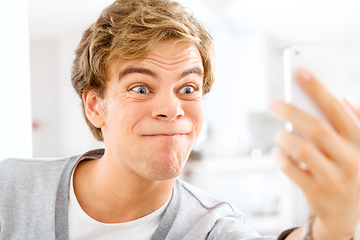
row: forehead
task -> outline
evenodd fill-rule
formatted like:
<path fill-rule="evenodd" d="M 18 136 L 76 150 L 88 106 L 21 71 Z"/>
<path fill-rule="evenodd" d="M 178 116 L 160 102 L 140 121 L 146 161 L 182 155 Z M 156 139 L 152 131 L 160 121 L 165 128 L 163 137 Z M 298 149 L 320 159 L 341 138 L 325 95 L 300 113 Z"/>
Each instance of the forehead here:
<path fill-rule="evenodd" d="M 130 65 L 146 65 L 150 67 L 156 67 L 161 68 L 165 70 L 174 70 L 184 68 L 191 66 L 195 66 L 203 70 L 202 58 L 198 49 L 195 44 L 188 42 L 184 41 L 172 40 L 168 40 L 159 43 L 153 46 L 153 47 L 145 57 L 137 59 L 127 60 L 121 60 L 119 59 L 114 62 L 110 63 L 108 70 L 113 70 L 118 71 Z"/>
<path fill-rule="evenodd" d="M 163 61 L 165 63 L 174 64 L 183 61 L 191 59 L 196 60 L 201 62 L 201 56 L 199 51 L 197 47 L 192 43 L 184 41 L 174 40 L 170 40 L 161 42 L 154 46 L 145 58 L 146 59 L 151 59 Z"/>

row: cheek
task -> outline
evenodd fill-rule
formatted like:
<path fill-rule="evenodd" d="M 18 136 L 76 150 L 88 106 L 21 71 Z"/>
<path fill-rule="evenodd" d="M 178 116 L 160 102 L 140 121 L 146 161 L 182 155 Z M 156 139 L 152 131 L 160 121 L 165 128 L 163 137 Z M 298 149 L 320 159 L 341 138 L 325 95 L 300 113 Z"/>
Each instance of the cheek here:
<path fill-rule="evenodd" d="M 204 112 L 204 108 L 202 102 L 190 102 L 192 103 L 185 104 L 184 109 L 186 113 L 187 113 L 194 125 L 196 133 L 196 136 L 198 136 L 202 127 L 204 120 L 205 116 Z"/>
<path fill-rule="evenodd" d="M 123 103 L 115 104 L 113 105 L 108 107 L 107 116 L 106 115 L 107 122 L 108 122 L 112 129 L 122 129 L 122 131 L 131 131 L 142 118 L 147 114 L 148 114 L 148 110 L 149 108 L 138 102 L 121 102 Z"/>

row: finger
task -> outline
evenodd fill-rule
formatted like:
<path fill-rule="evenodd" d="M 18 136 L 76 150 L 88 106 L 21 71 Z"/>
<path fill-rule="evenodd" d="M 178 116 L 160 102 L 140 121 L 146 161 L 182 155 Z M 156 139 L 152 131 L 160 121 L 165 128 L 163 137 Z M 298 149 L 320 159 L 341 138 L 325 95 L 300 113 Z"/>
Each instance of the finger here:
<path fill-rule="evenodd" d="M 343 105 L 317 78 L 308 71 L 304 69 L 299 69 L 296 73 L 296 77 L 298 81 L 301 86 L 307 93 L 319 106 L 323 111 L 329 120 L 331 124 L 336 130 L 339 133 L 343 136 L 348 137 L 352 136 L 353 131 L 358 127 L 356 123 L 347 109 L 343 107 Z"/>
<path fill-rule="evenodd" d="M 357 129 L 353 129 L 350 136 L 349 135 L 350 140 L 354 141 L 355 143 L 359 145 L 360 143 L 360 107 L 352 103 L 354 102 L 348 99 L 350 98 L 347 97 L 342 99 L 342 103 L 345 109 L 346 108 L 348 110 L 349 114 L 355 123 L 356 123 Z"/>
<path fill-rule="evenodd" d="M 281 100 L 274 100 L 270 106 L 272 110 L 282 118 L 292 123 L 294 128 L 299 131 L 301 135 L 308 138 L 315 143 L 318 148 L 327 156 L 336 161 L 340 161 L 343 157 L 343 153 L 337 148 L 344 145 L 343 140 L 331 127 L 329 124 L 304 112 L 292 104 L 288 104 Z"/>
<path fill-rule="evenodd" d="M 327 183 L 336 169 L 336 165 L 328 159 L 318 150 L 314 144 L 296 134 L 285 131 L 278 131 L 275 136 L 275 141 L 278 146 L 285 152 L 296 160 L 306 165 L 306 169 L 310 172 L 317 181 L 323 184 Z"/>
<path fill-rule="evenodd" d="M 275 155 L 275 157 L 280 168 L 291 180 L 295 183 L 305 192 L 308 186 L 312 186 L 311 185 L 313 181 L 311 174 L 307 171 L 300 168 L 298 166 L 283 150 L 278 150 Z"/>

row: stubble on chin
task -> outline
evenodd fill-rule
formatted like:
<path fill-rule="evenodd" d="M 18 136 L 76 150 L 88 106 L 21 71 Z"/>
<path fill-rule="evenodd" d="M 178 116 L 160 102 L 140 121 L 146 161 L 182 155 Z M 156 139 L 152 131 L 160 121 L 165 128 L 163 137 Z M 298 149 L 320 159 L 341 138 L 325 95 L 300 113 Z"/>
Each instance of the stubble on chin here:
<path fill-rule="evenodd" d="M 179 176 L 182 172 L 185 165 L 187 161 L 188 156 L 184 157 L 178 156 L 171 155 L 173 156 L 163 156 L 163 157 L 152 164 L 151 171 L 152 178 L 156 178 L 153 180 L 167 180 L 175 178 Z"/>

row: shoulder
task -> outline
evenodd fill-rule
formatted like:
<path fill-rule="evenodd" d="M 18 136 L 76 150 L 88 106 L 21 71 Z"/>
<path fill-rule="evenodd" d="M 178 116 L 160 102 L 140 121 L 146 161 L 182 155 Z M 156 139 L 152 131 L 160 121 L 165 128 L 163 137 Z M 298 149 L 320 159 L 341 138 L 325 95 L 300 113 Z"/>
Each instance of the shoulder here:
<path fill-rule="evenodd" d="M 0 192 L 12 192 L 17 191 L 22 194 L 25 194 L 26 192 L 30 193 L 35 190 L 39 190 L 41 189 L 45 190 L 48 188 L 55 188 L 59 181 L 61 175 L 67 163 L 71 158 L 51 158 L 37 159 L 6 159 L 0 161 L 0 182 L 3 184 L 0 184 Z"/>
<path fill-rule="evenodd" d="M 15 159 L 5 159 L 0 161 L 0 178 L 4 178 L 12 176 L 15 177 L 20 178 L 28 176 L 29 177 L 34 175 L 41 176 L 51 174 L 55 172 L 59 172 L 69 158 L 63 158 L 33 159 L 19 159 L 13 158 Z"/>
<path fill-rule="evenodd" d="M 0 160 L 0 170 L 4 168 L 20 168 L 26 166 L 48 166 L 56 164 L 62 164 L 67 161 L 70 157 L 61 157 L 57 158 L 9 158 Z"/>
<path fill-rule="evenodd" d="M 54 219 L 55 205 L 57 198 L 58 186 L 62 175 L 67 164 L 72 158 L 53 158 L 49 159 L 6 159 L 0 161 L 0 226 L 5 234 L 15 232 L 15 227 L 24 231 L 37 228 L 39 232 L 52 230 L 54 222 L 50 219 Z"/>
<path fill-rule="evenodd" d="M 62 173 L 66 164 L 70 158 L 59 158 L 55 159 L 6 159 L 0 161 L 0 226 L 2 234 L 9 234 L 13 236 L 27 232 L 31 232 L 32 229 L 36 229 L 44 235 L 48 234 L 52 234 L 52 230 L 54 226 L 54 220 L 55 205 L 59 181 Z"/>

